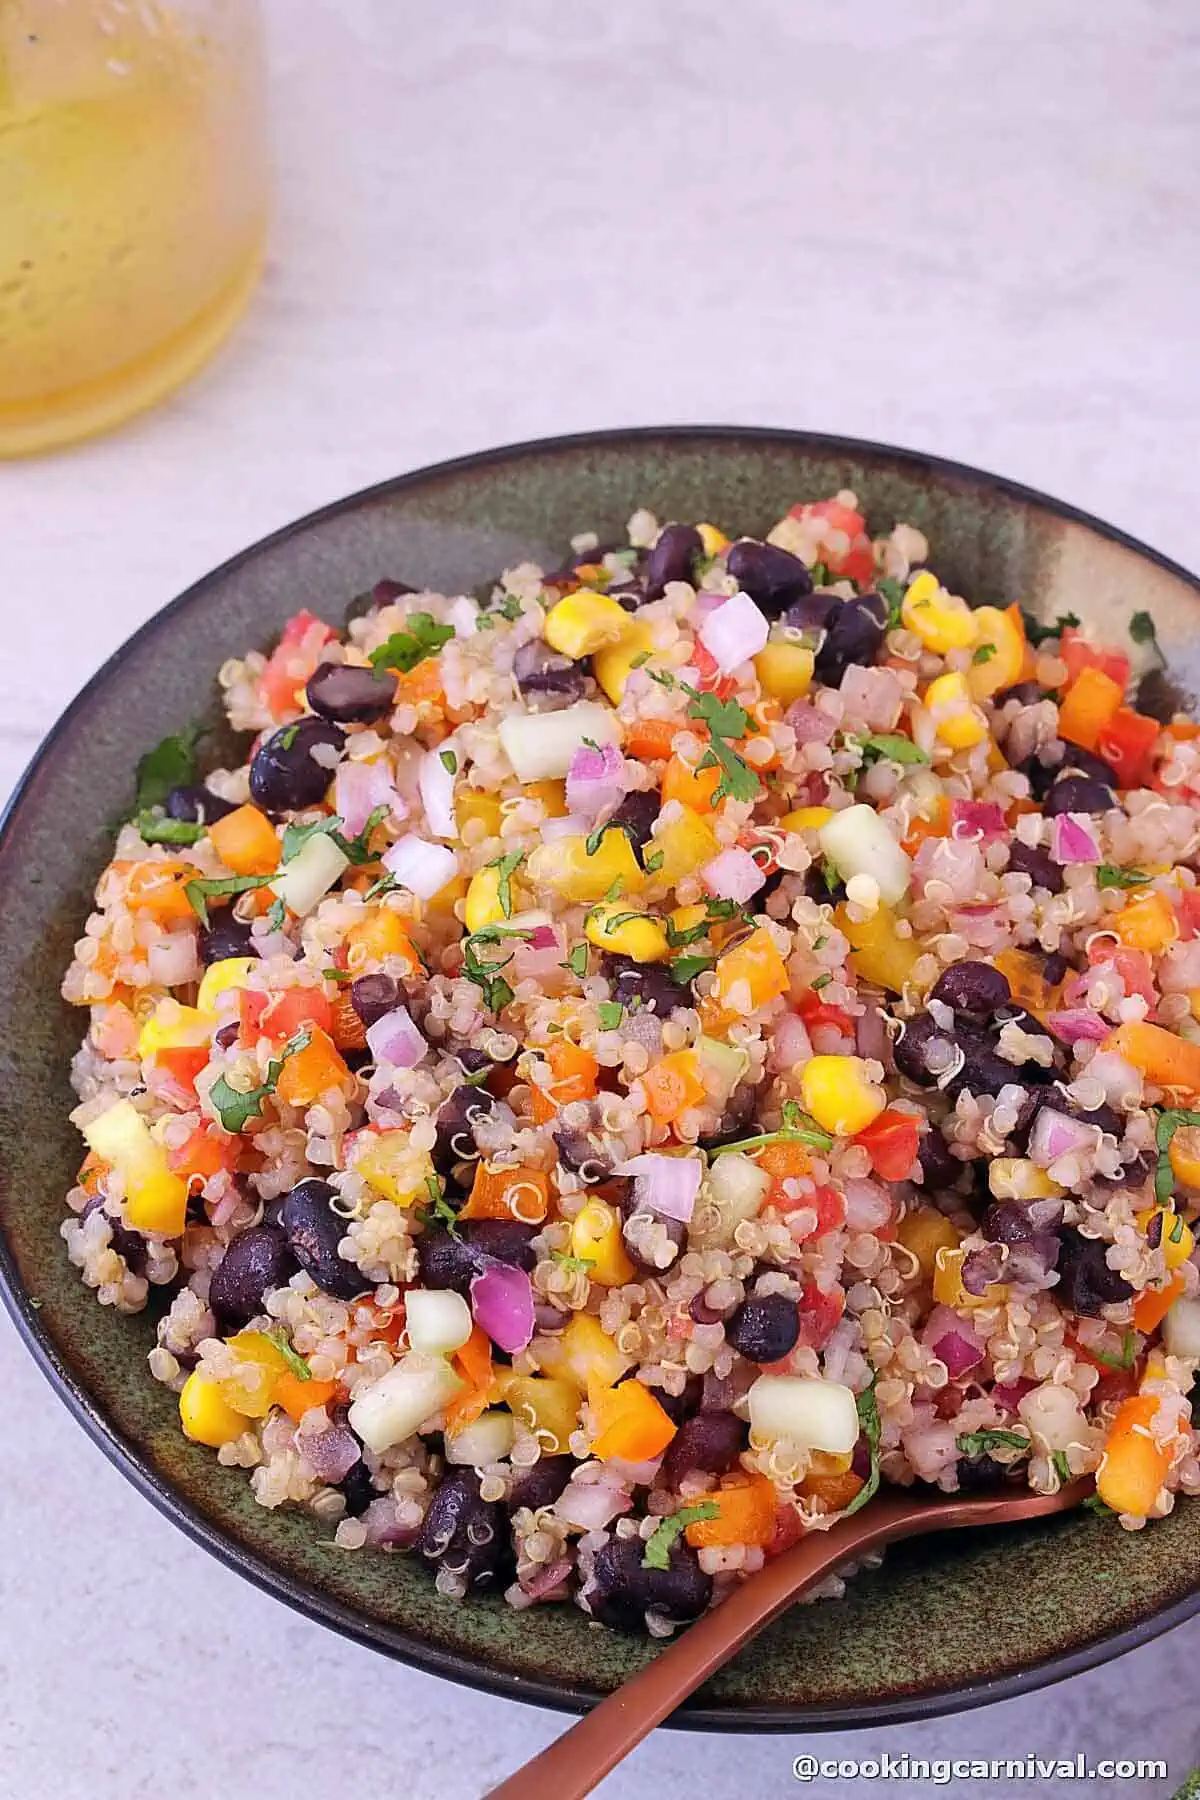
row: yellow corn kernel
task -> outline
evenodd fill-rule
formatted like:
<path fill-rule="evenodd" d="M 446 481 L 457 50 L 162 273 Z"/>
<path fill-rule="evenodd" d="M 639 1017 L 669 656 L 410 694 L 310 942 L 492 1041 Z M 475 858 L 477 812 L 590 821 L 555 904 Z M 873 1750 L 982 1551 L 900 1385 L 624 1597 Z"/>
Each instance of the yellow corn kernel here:
<path fill-rule="evenodd" d="M 528 1427 L 537 1438 L 543 1454 L 562 1454 L 568 1452 L 570 1436 L 579 1428 L 580 1393 L 573 1381 L 549 1376 L 517 1376 L 505 1370 L 498 1383 L 502 1391 L 499 1395 L 514 1416 Z"/>
<path fill-rule="evenodd" d="M 658 825 L 654 833 L 652 850 L 662 855 L 663 860 L 656 873 L 656 879 L 668 887 L 673 887 L 716 855 L 720 847 L 714 832 L 706 819 L 689 807 L 681 806 L 680 815 Z"/>
<path fill-rule="evenodd" d="M 558 778 L 546 778 L 525 784 L 523 790 L 523 797 L 541 802 L 546 818 L 566 817 L 568 810 L 566 799 L 565 781 Z"/>
<path fill-rule="evenodd" d="M 852 1137 L 867 1127 L 886 1108 L 887 1098 L 883 1087 L 868 1080 L 865 1059 L 848 1055 L 817 1055 L 806 1064 L 801 1077 L 801 1089 L 804 1107 L 823 1129 L 838 1137 Z"/>
<path fill-rule="evenodd" d="M 644 914 L 633 915 L 625 905 L 619 902 L 597 906 L 587 917 L 584 928 L 587 939 L 598 948 L 630 958 L 640 963 L 649 963 L 663 960 L 668 956 L 670 946 L 665 928 L 659 920 Z"/>
<path fill-rule="evenodd" d="M 988 699 L 1020 679 L 1026 648 L 1025 634 L 1015 611 L 986 606 L 975 609 L 971 616 L 975 627 L 973 647 L 977 657 L 982 652 L 982 660 L 973 660 L 966 673 L 967 683 L 976 702 Z"/>
<path fill-rule="evenodd" d="M 807 830 L 819 830 L 833 815 L 832 809 L 824 806 L 809 806 L 794 810 L 783 816 L 778 822 L 779 828 L 788 832 L 801 832 Z"/>
<path fill-rule="evenodd" d="M 845 904 L 835 908 L 835 923 L 851 945 L 851 964 L 858 978 L 901 994 L 912 979 L 912 971 L 921 954 L 921 947 L 913 936 L 902 936 L 897 932 L 895 914 L 888 908 L 880 904 L 865 920 L 852 920 Z"/>
<path fill-rule="evenodd" d="M 934 1207 L 925 1205 L 905 1215 L 897 1227 L 897 1239 L 916 1259 L 926 1279 L 933 1279 L 938 1251 L 957 1248 L 960 1240 L 958 1232 L 948 1218 Z"/>
<path fill-rule="evenodd" d="M 811 649 L 787 640 L 770 641 L 753 659 L 757 677 L 763 692 L 786 706 L 808 694 L 812 682 L 815 656 Z"/>
<path fill-rule="evenodd" d="M 170 1237 L 180 1236 L 184 1228 L 188 1194 L 187 1183 L 170 1169 L 165 1150 L 152 1135 L 144 1119 L 129 1100 L 121 1100 L 85 1126 L 83 1134 L 91 1150 L 120 1174 L 125 1188 L 125 1221 L 134 1229 Z"/>
<path fill-rule="evenodd" d="M 460 834 L 465 831 L 467 824 L 475 819 L 482 822 L 486 837 L 499 835 L 502 819 L 501 802 L 496 794 L 468 788 L 464 788 L 460 785 L 455 796 L 455 814 Z"/>
<path fill-rule="evenodd" d="M 138 1056 L 143 1060 L 165 1050 L 201 1046 L 209 1041 L 212 1031 L 212 1021 L 196 1008 L 183 1005 L 171 998 L 163 998 L 142 1027 L 138 1041 Z"/>
<path fill-rule="evenodd" d="M 705 555 L 714 559 L 729 548 L 731 540 L 715 526 L 707 522 L 697 524 L 696 529 L 700 537 Z"/>
<path fill-rule="evenodd" d="M 614 1385 L 630 1365 L 630 1359 L 619 1351 L 613 1338 L 604 1330 L 595 1316 L 584 1312 L 574 1312 L 562 1333 L 534 1340 L 533 1352 L 540 1367 L 546 1374 L 573 1382 L 581 1393 L 586 1392 L 590 1379 L 607 1386 Z"/>
<path fill-rule="evenodd" d="M 953 650 L 965 649 L 975 641 L 976 627 L 973 615 L 963 600 L 944 591 L 933 574 L 923 570 L 910 583 L 902 602 L 901 617 L 903 625 L 917 636 L 926 648 L 943 655 Z"/>
<path fill-rule="evenodd" d="M 429 1179 L 434 1175 L 433 1165 L 427 1152 L 412 1149 L 409 1133 L 401 1128 L 366 1135 L 365 1147 L 355 1153 L 353 1167 L 375 1189 L 398 1206 L 406 1208 L 427 1196 Z"/>
<path fill-rule="evenodd" d="M 202 980 L 197 994 L 196 1009 L 202 1015 L 215 1015 L 217 1001 L 225 993 L 244 989 L 255 971 L 261 966 L 258 957 L 235 957 L 216 962 L 208 967 Z"/>
<path fill-rule="evenodd" d="M 501 875 L 498 867 L 490 866 L 480 870 L 471 878 L 465 899 L 464 919 L 468 932 L 473 933 L 489 925 L 502 922 L 506 916 L 500 898 Z"/>
<path fill-rule="evenodd" d="M 179 1395 L 179 1409 L 183 1433 L 191 1440 L 216 1449 L 240 1437 L 247 1429 L 246 1417 L 232 1408 L 224 1397 L 219 1384 L 196 1369 L 189 1375 Z"/>
<path fill-rule="evenodd" d="M 989 1189 L 996 1199 L 1015 1199 L 1026 1200 L 1061 1197 L 1065 1190 L 1053 1181 L 1046 1171 L 1028 1159 L 1022 1158 L 1003 1157 L 993 1159 L 988 1166 Z"/>
<path fill-rule="evenodd" d="M 935 1252 L 932 1290 L 934 1301 L 961 1311 L 1001 1304 L 1008 1298 L 1009 1290 L 1004 1283 L 989 1283 L 981 1296 L 972 1295 L 963 1285 L 961 1271 L 966 1254 L 960 1246 L 940 1248 Z"/>
<path fill-rule="evenodd" d="M 275 1385 L 279 1377 L 288 1371 L 289 1364 L 278 1344 L 261 1331 L 243 1330 L 227 1341 L 229 1348 L 235 1352 L 239 1365 L 235 1374 L 217 1384 L 225 1401 L 236 1413 L 249 1418 L 266 1418 L 272 1405 Z"/>
<path fill-rule="evenodd" d="M 1168 1148 L 1168 1156 L 1173 1175 L 1179 1184 L 1195 1189 L 1200 1189 L 1200 1127 L 1179 1127 L 1172 1136 Z"/>
<path fill-rule="evenodd" d="M 635 1269 L 623 1246 L 620 1216 L 616 1209 L 597 1197 L 586 1202 L 572 1224 L 571 1241 L 571 1254 L 594 1265 L 587 1270 L 590 1279 L 605 1287 L 620 1286 L 634 1279 Z"/>
<path fill-rule="evenodd" d="M 553 650 L 574 660 L 580 660 L 623 638 L 629 629 L 631 617 L 617 602 L 593 590 L 582 588 L 558 601 L 545 617 L 544 638 Z"/>
<path fill-rule="evenodd" d="M 648 624 L 630 618 L 625 635 L 616 643 L 604 647 L 594 653 L 592 667 L 595 678 L 613 705 L 619 704 L 637 659 L 650 653 L 654 646 L 654 632 Z"/>
<path fill-rule="evenodd" d="M 1155 1227 L 1156 1232 L 1161 1229 L 1159 1241 L 1167 1271 L 1172 1272 L 1190 1258 L 1194 1245 L 1193 1233 L 1183 1219 L 1170 1207 L 1144 1209 L 1137 1216 L 1137 1225 L 1144 1234 L 1148 1234 L 1156 1219 L 1161 1219 L 1161 1227 Z"/>
<path fill-rule="evenodd" d="M 620 894 L 640 892 L 644 878 L 626 833 L 618 827 L 606 831 L 593 852 L 588 854 L 587 839 L 581 835 L 565 836 L 539 845 L 529 856 L 526 866 L 529 881 L 533 886 L 549 888 L 566 901 L 587 904 L 603 900 L 616 881 L 620 883 Z"/>
<path fill-rule="evenodd" d="M 984 740 L 988 734 L 987 723 L 979 709 L 973 705 L 964 676 L 956 672 L 947 672 L 930 683 L 924 697 L 925 707 L 933 714 L 936 734 L 946 744 L 955 750 L 970 748 Z"/>

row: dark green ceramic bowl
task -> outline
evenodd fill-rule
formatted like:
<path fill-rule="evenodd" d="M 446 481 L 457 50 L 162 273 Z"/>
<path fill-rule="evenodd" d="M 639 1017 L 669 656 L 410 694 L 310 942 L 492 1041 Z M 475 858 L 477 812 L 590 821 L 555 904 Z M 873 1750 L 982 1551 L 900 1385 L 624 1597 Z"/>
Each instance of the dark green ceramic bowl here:
<path fill-rule="evenodd" d="M 68 1066 L 82 1020 L 59 1002 L 58 986 L 108 850 L 107 824 L 130 803 L 132 771 L 142 751 L 200 714 L 216 718 L 213 676 L 223 659 L 269 641 L 301 605 L 338 624 L 349 599 L 385 574 L 450 592 L 472 589 L 527 556 L 554 567 L 578 529 L 616 538 L 638 504 L 666 518 L 709 519 L 731 531 L 763 532 L 792 502 L 853 487 L 877 530 L 907 519 L 929 533 L 938 571 L 977 603 L 1021 602 L 1048 616 L 1069 609 L 1120 636 L 1132 611 L 1151 610 L 1168 656 L 1179 655 L 1200 621 L 1200 587 L 1188 574 L 1118 533 L 1051 500 L 967 468 L 864 443 L 771 431 L 682 429 L 616 433 L 519 446 L 419 472 L 339 503 L 271 537 L 209 576 L 154 618 L 94 678 L 46 741 L 9 809 L 0 841 L 0 1267 L 14 1320 L 54 1387 L 100 1446 L 144 1493 L 198 1541 L 268 1591 L 364 1643 L 455 1680 L 564 1709 L 582 1710 L 652 1655 L 646 1643 L 596 1629 L 569 1606 L 515 1613 L 499 1601 L 459 1606 L 440 1598 L 423 1572 L 402 1557 L 338 1554 L 308 1514 L 259 1509 L 245 1479 L 181 1437 L 171 1395 L 144 1371 L 152 1326 L 99 1308 L 68 1265 L 57 1229 L 81 1145 L 69 1122 Z M 891 1552 L 882 1570 L 857 1579 L 844 1603 L 799 1607 L 762 1635 L 679 1715 L 677 1723 L 738 1729 L 836 1727 L 933 1714 L 1013 1694 L 1102 1661 L 1178 1623 L 1200 1605 L 1200 1538 L 1195 1511 L 1185 1503 L 1167 1520 L 1135 1536 L 1087 1515 L 971 1539 L 965 1534 Z"/>

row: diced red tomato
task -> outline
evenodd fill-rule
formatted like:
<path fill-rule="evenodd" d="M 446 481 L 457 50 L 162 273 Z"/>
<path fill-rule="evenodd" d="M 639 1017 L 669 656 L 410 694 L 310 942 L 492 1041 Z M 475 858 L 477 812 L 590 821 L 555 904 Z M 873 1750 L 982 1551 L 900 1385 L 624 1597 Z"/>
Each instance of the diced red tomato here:
<path fill-rule="evenodd" d="M 860 586 L 869 582 L 874 574 L 874 555 L 870 540 L 866 533 L 863 515 L 834 498 L 791 508 L 791 516 L 821 519 L 832 532 L 842 534 L 850 540 L 848 548 L 832 547 L 823 540 L 821 546 L 825 563 L 832 574 L 850 579 Z"/>
<path fill-rule="evenodd" d="M 1084 667 L 1098 668 L 1125 689 L 1128 683 L 1130 674 L 1130 659 L 1122 653 L 1096 647 L 1075 627 L 1066 627 L 1060 635 L 1059 657 L 1068 667 L 1068 684 L 1074 681 Z"/>
<path fill-rule="evenodd" d="M 1178 908 L 1182 940 L 1189 941 L 1200 934 L 1200 889 L 1184 888 L 1178 892 Z"/>
<path fill-rule="evenodd" d="M 317 667 L 321 649 L 335 635 L 331 629 L 307 610 L 302 610 L 289 621 L 260 678 L 260 694 L 274 717 L 282 723 L 299 715 L 303 707 L 296 696 Z"/>
<path fill-rule="evenodd" d="M 916 1119 L 906 1113 L 887 1109 L 853 1139 L 870 1152 L 874 1173 L 885 1181 L 898 1181 L 907 1178 L 916 1157 L 919 1138 L 919 1127 Z"/>
<path fill-rule="evenodd" d="M 197 1176 L 206 1181 L 222 1170 L 232 1172 L 237 1166 L 239 1146 L 236 1140 L 209 1128 L 199 1127 L 170 1158 L 171 1167 L 177 1173 L 188 1177 Z"/>
<path fill-rule="evenodd" d="M 718 664 L 701 641 L 697 637 L 691 657 L 691 662 L 698 672 L 697 687 L 699 691 L 713 693 L 722 699 L 728 699 L 736 690 L 736 683 L 732 678 L 722 675 Z"/>
<path fill-rule="evenodd" d="M 811 1210 L 816 1211 L 817 1221 L 808 1238 L 818 1238 L 840 1228 L 845 1221 L 846 1211 L 844 1198 L 838 1190 L 829 1184 L 816 1185 L 815 1190 L 794 1194 L 788 1190 L 785 1177 L 775 1176 L 767 1202 L 784 1217 L 796 1212 Z"/>
<path fill-rule="evenodd" d="M 777 1507 L 774 1535 L 766 1549 L 766 1555 L 770 1557 L 775 1556 L 792 1547 L 804 1534 L 804 1528 L 796 1508 L 791 1505 L 782 1504 Z"/>
<path fill-rule="evenodd" d="M 1088 946 L 1088 961 L 1094 966 L 1111 963 L 1120 975 L 1124 983 L 1127 995 L 1139 994 L 1146 1000 L 1153 1017 L 1158 997 L 1153 977 L 1153 964 L 1147 951 L 1133 949 L 1117 944 L 1110 938 L 1096 936 Z"/>
<path fill-rule="evenodd" d="M 166 1048 L 155 1051 L 153 1059 L 156 1065 L 168 1073 L 187 1092 L 194 1094 L 196 1078 L 208 1063 L 210 1052 L 208 1046 Z"/>
<path fill-rule="evenodd" d="M 821 1349 L 828 1340 L 839 1321 L 845 1308 L 845 1293 L 839 1285 L 830 1290 L 822 1290 L 813 1280 L 803 1283 L 798 1303 L 800 1311 L 800 1333 L 798 1342 L 816 1350 Z"/>
<path fill-rule="evenodd" d="M 842 1008 L 821 1001 L 819 992 L 809 989 L 801 994 L 796 1003 L 796 1008 L 810 1032 L 814 1027 L 829 1026 L 848 1036 L 854 1036 L 854 1021 Z"/>
<path fill-rule="evenodd" d="M 240 995 L 240 1036 L 249 1047 L 265 1037 L 274 1043 L 283 1043 L 305 1027 L 314 1027 L 331 1035 L 334 1022 L 332 1004 L 318 989 L 307 987 L 294 987 L 276 995 L 267 995 L 245 990 Z"/>
<path fill-rule="evenodd" d="M 1149 780 L 1152 766 L 1152 754 L 1162 729 L 1158 721 L 1126 707 L 1120 707 L 1108 725 L 1101 730 L 1097 739 L 1097 751 L 1113 768 L 1120 788 L 1126 789 L 1146 786 Z"/>

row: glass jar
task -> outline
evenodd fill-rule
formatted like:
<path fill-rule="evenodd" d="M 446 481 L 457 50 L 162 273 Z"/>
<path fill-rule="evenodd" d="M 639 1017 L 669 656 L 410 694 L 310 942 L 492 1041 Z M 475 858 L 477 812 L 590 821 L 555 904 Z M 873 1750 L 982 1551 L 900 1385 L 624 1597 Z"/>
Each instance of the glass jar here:
<path fill-rule="evenodd" d="M 185 380 L 216 348 L 249 301 L 262 264 L 268 183 L 260 24 L 256 0 L 0 0 L 0 457 L 39 451 L 107 429 L 153 403 Z"/>

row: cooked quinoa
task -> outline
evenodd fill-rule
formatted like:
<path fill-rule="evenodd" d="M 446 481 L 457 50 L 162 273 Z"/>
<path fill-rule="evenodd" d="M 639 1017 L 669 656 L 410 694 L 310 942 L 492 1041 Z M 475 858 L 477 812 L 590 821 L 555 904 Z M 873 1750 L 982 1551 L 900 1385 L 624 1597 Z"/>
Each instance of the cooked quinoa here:
<path fill-rule="evenodd" d="M 793 507 L 762 542 L 636 513 L 622 548 L 578 536 L 562 569 L 510 568 L 483 604 L 381 581 L 339 632 L 301 611 L 270 656 L 253 649 L 218 675 L 231 726 L 254 737 L 243 765 L 197 776 L 193 733 L 150 751 L 62 991 L 90 1017 L 72 1072 L 87 1152 L 62 1230 L 69 1256 L 102 1305 L 160 1315 L 149 1373 L 178 1394 L 181 1429 L 248 1477 L 261 1505 L 306 1504 L 343 1551 L 410 1550 L 450 1598 L 498 1588 L 514 1607 L 570 1600 L 601 1622 L 667 1634 L 800 1536 L 868 1502 L 882 1480 L 952 1491 L 1011 1482 L 1042 1491 L 1094 1474 L 1099 1505 L 1134 1530 L 1200 1486 L 1188 1395 L 1200 1355 L 1200 1278 L 1190 1225 L 1200 1204 L 1200 782 L 1199 728 L 1142 715 L 1128 698 L 1158 652 L 1143 614 L 1121 648 L 948 593 L 911 525 L 871 539 L 853 493 Z"/>

